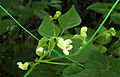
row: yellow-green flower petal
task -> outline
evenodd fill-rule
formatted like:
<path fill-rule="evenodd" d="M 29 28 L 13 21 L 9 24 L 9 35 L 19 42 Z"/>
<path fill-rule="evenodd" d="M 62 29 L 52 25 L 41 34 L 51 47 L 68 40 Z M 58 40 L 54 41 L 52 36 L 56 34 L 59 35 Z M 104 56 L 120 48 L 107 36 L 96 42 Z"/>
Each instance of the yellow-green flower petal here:
<path fill-rule="evenodd" d="M 69 39 L 68 39 L 64 41 L 68 44 L 67 45 L 73 42 Z"/>
<path fill-rule="evenodd" d="M 18 67 L 23 70 L 27 70 L 29 65 L 29 62 L 25 62 L 23 65 L 22 62 L 17 62 Z"/>
<path fill-rule="evenodd" d="M 65 55 L 69 55 L 69 51 L 65 49 L 64 48 L 63 52 Z"/>
<path fill-rule="evenodd" d="M 87 27 L 85 26 L 86 27 L 82 27 L 81 30 L 81 34 L 84 33 L 88 32 L 87 31 Z"/>
<path fill-rule="evenodd" d="M 71 45 L 67 45 L 66 49 L 69 50 L 70 50 L 74 47 Z"/>
<path fill-rule="evenodd" d="M 69 55 L 68 49 L 69 50 L 70 50 L 74 47 L 73 46 L 68 44 L 72 43 L 73 42 L 69 39 L 65 40 L 62 38 L 57 38 L 58 42 L 57 44 L 59 48 L 60 47 L 62 50 L 63 48 L 63 52 L 65 55 Z"/>

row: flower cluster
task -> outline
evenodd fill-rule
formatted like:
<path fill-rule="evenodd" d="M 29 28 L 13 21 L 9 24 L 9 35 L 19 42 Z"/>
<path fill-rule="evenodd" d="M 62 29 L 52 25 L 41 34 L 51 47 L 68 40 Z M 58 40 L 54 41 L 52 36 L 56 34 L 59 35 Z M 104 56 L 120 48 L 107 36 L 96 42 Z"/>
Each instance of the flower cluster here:
<path fill-rule="evenodd" d="M 57 46 L 61 48 L 62 50 L 63 48 L 63 52 L 65 55 L 69 55 L 69 51 L 67 50 L 70 50 L 74 47 L 71 45 L 69 45 L 73 42 L 69 39 L 65 40 L 62 38 L 58 37 L 57 39 L 58 41 Z"/>
<path fill-rule="evenodd" d="M 51 20 L 56 19 L 58 19 L 58 18 L 61 14 L 61 12 L 60 11 L 56 11 L 55 15 L 52 17 L 53 16 L 49 16 L 50 21 Z"/>
<path fill-rule="evenodd" d="M 86 27 L 82 27 L 80 31 L 80 34 L 83 39 L 87 38 L 87 32 L 86 34 L 87 30 L 87 27 L 85 26 Z"/>
<path fill-rule="evenodd" d="M 110 36 L 115 36 L 116 34 L 116 30 L 114 28 L 111 28 L 106 32 L 102 34 L 106 37 L 107 40 Z"/>
<path fill-rule="evenodd" d="M 87 42 L 86 41 L 87 35 L 86 31 L 87 33 L 87 27 L 85 26 L 86 27 L 82 27 L 80 30 L 80 34 L 76 34 L 71 38 L 74 39 L 81 39 L 82 41 L 82 46 L 86 44 Z"/>
<path fill-rule="evenodd" d="M 117 35 L 116 34 L 116 30 L 113 28 L 108 29 L 110 30 L 110 34 L 113 36 Z"/>

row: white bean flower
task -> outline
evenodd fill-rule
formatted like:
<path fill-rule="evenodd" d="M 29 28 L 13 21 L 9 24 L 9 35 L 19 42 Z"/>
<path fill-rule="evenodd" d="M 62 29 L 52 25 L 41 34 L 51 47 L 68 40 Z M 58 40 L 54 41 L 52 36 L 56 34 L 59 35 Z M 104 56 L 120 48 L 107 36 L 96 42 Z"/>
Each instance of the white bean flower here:
<path fill-rule="evenodd" d="M 29 62 L 25 62 L 23 65 L 22 62 L 17 62 L 18 67 L 23 70 L 27 70 L 29 65 Z"/>
<path fill-rule="evenodd" d="M 63 48 L 63 52 L 65 55 L 69 55 L 69 51 L 67 50 L 71 50 L 73 47 L 73 46 L 69 44 L 73 42 L 69 39 L 65 40 L 64 39 L 59 37 L 60 38 L 57 38 L 58 41 L 57 46 L 61 48 L 62 50 Z"/>
<path fill-rule="evenodd" d="M 37 47 L 36 49 L 36 53 L 39 57 L 40 56 L 44 53 L 46 52 L 43 47 Z"/>

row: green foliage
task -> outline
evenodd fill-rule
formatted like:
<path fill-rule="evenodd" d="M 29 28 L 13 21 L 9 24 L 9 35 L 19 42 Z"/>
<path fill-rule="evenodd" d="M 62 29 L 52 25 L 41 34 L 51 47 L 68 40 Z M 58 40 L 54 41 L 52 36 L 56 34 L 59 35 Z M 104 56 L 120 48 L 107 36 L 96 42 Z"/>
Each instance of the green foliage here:
<path fill-rule="evenodd" d="M 72 6 L 70 10 L 64 14 L 59 17 L 58 19 L 60 26 L 62 29 L 63 30 L 64 30 L 77 26 L 81 23 L 81 19 L 77 12 L 78 11 L 76 11 L 74 6 Z"/>
<path fill-rule="evenodd" d="M 47 41 L 48 43 L 49 39 L 44 37 L 43 39 L 42 37 L 40 41 L 39 39 L 38 47 L 43 47 L 47 46 Z"/>
<path fill-rule="evenodd" d="M 52 70 L 50 69 L 52 69 L 51 65 L 45 64 L 41 64 L 41 65 L 36 67 L 32 73 L 31 72 L 30 77 L 40 77 L 38 76 L 45 77 L 58 77 L 60 76 L 56 76 L 54 72 L 52 72 Z"/>
<path fill-rule="evenodd" d="M 20 15 L 21 13 L 22 17 L 25 21 L 31 17 L 33 16 L 33 9 L 29 7 L 20 7 L 20 12 L 21 10 Z"/>
<path fill-rule="evenodd" d="M 35 16 L 37 16 L 41 19 L 43 19 L 50 14 L 44 10 L 34 10 L 33 12 Z"/>
<path fill-rule="evenodd" d="M 54 37 L 59 35 L 60 33 L 60 28 L 58 27 L 53 23 L 52 22 L 51 20 L 46 17 L 43 21 L 38 30 L 39 34 L 42 36 L 48 37 L 53 36 Z"/>
<path fill-rule="evenodd" d="M 55 45 L 54 39 L 50 39 L 52 40 L 49 40 L 48 47 L 49 54 L 50 56 L 53 49 L 54 49 Z"/>
<path fill-rule="evenodd" d="M 91 10 L 102 14 L 105 16 L 108 12 L 110 9 L 111 6 L 112 8 L 113 4 L 114 3 L 102 3 L 99 2 L 95 3 L 87 7 L 87 10 Z M 110 20 L 114 22 L 116 24 L 120 24 L 119 19 L 120 21 L 120 16 L 119 12 L 120 8 L 119 9 L 120 5 L 119 4 L 115 7 L 115 11 L 114 9 L 111 15 Z"/>
<path fill-rule="evenodd" d="M 72 59 L 78 62 L 83 63 L 87 62 L 87 60 L 88 60 L 91 53 L 91 52 L 96 51 L 98 51 L 98 48 L 92 44 L 90 45 L 89 45 L 84 49 L 81 51 L 81 54 L 70 58 L 72 58 Z M 77 51 L 80 47 L 75 50 Z M 76 45 L 77 45 L 77 44 L 76 43 Z M 80 46 L 80 45 L 79 44 L 79 46 Z"/>
<path fill-rule="evenodd" d="M 100 44 L 107 44 L 111 41 L 111 37 L 107 37 L 107 39 L 105 34 L 104 36 L 105 31 L 106 31 L 108 30 L 104 27 L 102 27 L 100 31 L 97 33 L 102 36 L 98 38 L 94 41 Z M 102 34 L 104 35 L 101 35 Z"/>
<path fill-rule="evenodd" d="M 91 38 L 95 32 L 96 29 L 100 23 L 102 18 L 101 17 L 105 17 L 105 16 L 109 11 L 113 4 L 114 3 L 102 3 L 98 2 L 91 5 L 87 7 L 87 10 L 91 10 L 101 14 L 96 17 L 94 17 L 98 14 L 93 15 L 92 16 L 93 12 L 91 13 L 92 17 L 87 15 L 88 18 L 93 17 L 90 19 L 86 19 L 84 15 L 85 13 L 79 10 L 82 7 L 78 7 L 76 1 L 72 1 L 75 3 L 75 7 L 74 5 L 65 13 L 61 15 L 61 12 L 65 12 L 66 8 L 60 4 L 68 3 L 67 2 L 59 0 L 42 0 L 38 1 L 28 0 L 29 1 L 23 0 L 2 0 L 1 2 L 0 0 L 0 5 L 4 6 L 7 11 L 22 24 L 25 28 L 31 30 L 29 31 L 33 33 L 40 38 L 41 38 L 38 43 L 38 46 L 35 45 L 37 45 L 35 40 L 28 35 L 15 23 L 10 18 L 4 11 L 0 9 L 0 64 L 1 70 L 0 77 L 17 77 L 15 76 L 22 77 L 25 73 L 25 75 L 29 74 L 29 77 L 119 77 L 120 75 L 120 58 L 119 60 L 120 54 L 120 37 L 119 32 L 120 34 L 119 26 L 114 25 L 116 24 L 120 24 L 119 19 L 120 21 L 119 9 L 120 11 L 120 5 L 117 5 L 115 9 L 112 13 L 110 19 L 104 25 L 101 29 L 89 44 L 83 49 L 82 48 Z M 26 62 L 30 62 L 30 64 L 28 72 L 26 71 L 21 71 L 18 67 L 16 63 L 21 61 L 22 63 Z M 38 57 L 35 53 L 35 49 L 39 48 L 40 46 L 41 48 L 42 46 L 43 50 Z M 77 9 L 82 15 L 84 16 L 79 16 Z M 113 27 L 114 26 L 119 29 L 115 30 Z M 81 29 L 84 25 L 84 29 L 82 31 Z M 73 54 L 77 52 L 80 51 L 80 53 L 75 54 Z M 83 18 L 83 23 L 80 22 L 82 21 L 81 17 Z M 89 20 L 93 21 L 89 23 L 88 22 Z M 97 24 L 96 20 L 100 21 Z M 65 53 L 67 53 L 68 57 L 67 58 Z M 57 45 L 59 41 L 60 45 Z M 65 56 L 60 56 L 60 55 L 64 55 Z M 101 16 L 99 20 L 99 16 Z M 95 21 L 91 20 L 95 19 Z M 110 22 L 113 21 L 114 23 Z M 79 50 L 82 49 L 81 51 Z"/>
<path fill-rule="evenodd" d="M 11 20 L 3 20 L 0 24 L 0 34 L 4 33 L 10 30 L 10 27 L 13 26 L 13 21 Z"/>
<path fill-rule="evenodd" d="M 84 69 L 78 66 L 68 66 L 68 67 L 64 69 L 63 73 L 64 77 L 74 77 L 72 76 L 79 77 L 113 77 L 120 76 L 120 73 L 119 68 L 120 68 L 118 64 L 119 64 L 118 62 L 117 66 L 116 63 L 114 61 L 120 62 L 118 61 L 120 61 L 120 60 L 118 60 L 106 57 L 101 54 L 102 53 L 96 52 L 92 52 L 91 55 L 90 55 L 88 60 L 86 64 L 86 68 Z M 115 68 L 114 65 L 116 65 L 116 66 Z"/>
<path fill-rule="evenodd" d="M 33 9 L 39 10 L 42 10 L 48 8 L 47 3 L 38 1 L 35 1 L 32 3 Z"/>
<path fill-rule="evenodd" d="M 101 3 L 97 2 L 98 3 L 95 3 L 87 7 L 87 10 L 90 10 L 95 11 L 99 13 L 104 14 L 108 13 L 109 9 L 107 5 L 106 7 L 106 4 Z"/>
<path fill-rule="evenodd" d="M 80 76 L 79 73 L 84 69 L 78 66 L 74 65 L 73 66 L 69 66 L 63 70 L 63 76 L 66 77 L 79 77 Z"/>
<path fill-rule="evenodd" d="M 114 23 L 119 24 L 120 24 L 119 20 L 120 22 L 120 13 L 117 14 L 113 14 L 111 15 L 111 19 Z"/>
<path fill-rule="evenodd" d="M 11 8 L 12 7 L 17 8 L 14 6 L 18 6 L 19 2 L 19 0 L 11 0 L 13 1 L 7 0 L 1 0 L 0 3 L 1 4 L 6 8 Z"/>
<path fill-rule="evenodd" d="M 99 52 L 104 53 L 108 50 L 107 49 L 105 46 L 101 45 L 97 45 L 98 49 L 99 47 Z"/>

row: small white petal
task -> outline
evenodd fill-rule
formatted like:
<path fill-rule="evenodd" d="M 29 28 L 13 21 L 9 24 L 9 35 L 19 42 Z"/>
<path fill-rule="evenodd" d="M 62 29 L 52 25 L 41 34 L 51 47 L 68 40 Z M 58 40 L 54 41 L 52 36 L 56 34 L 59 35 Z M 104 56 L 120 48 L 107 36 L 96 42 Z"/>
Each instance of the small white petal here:
<path fill-rule="evenodd" d="M 23 66 L 22 62 L 17 62 L 18 67 L 21 68 L 22 64 Z"/>
<path fill-rule="evenodd" d="M 38 51 L 43 52 L 43 47 L 39 47 L 35 50 Z"/>
<path fill-rule="evenodd" d="M 81 49 L 83 47 L 81 46 L 79 49 Z"/>
<path fill-rule="evenodd" d="M 21 62 L 17 62 L 17 65 L 21 65 L 23 63 Z"/>
<path fill-rule="evenodd" d="M 65 55 L 69 55 L 69 54 L 68 50 L 63 50 L 63 52 Z"/>
<path fill-rule="evenodd" d="M 66 40 L 65 40 L 67 44 L 67 45 L 73 42 L 69 39 L 68 39 Z"/>
<path fill-rule="evenodd" d="M 72 45 L 67 45 L 66 50 L 70 50 L 74 47 Z"/>
<path fill-rule="evenodd" d="M 64 39 L 60 37 L 57 38 L 58 42 L 64 41 Z"/>
<path fill-rule="evenodd" d="M 65 39 L 58 37 L 60 38 L 57 38 L 58 41 L 57 46 L 61 48 L 61 49 L 65 49 L 66 45 L 65 41 L 63 40 Z"/>

